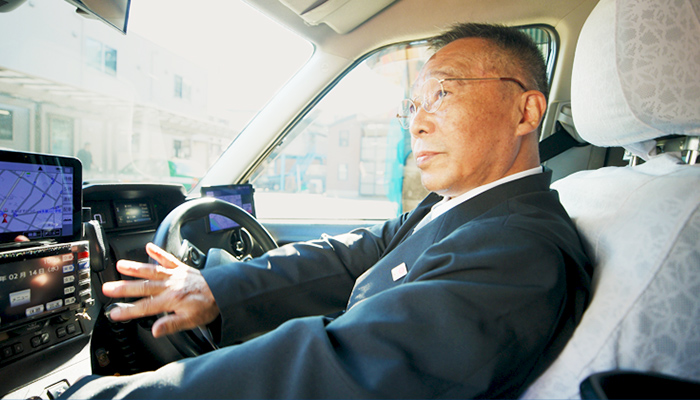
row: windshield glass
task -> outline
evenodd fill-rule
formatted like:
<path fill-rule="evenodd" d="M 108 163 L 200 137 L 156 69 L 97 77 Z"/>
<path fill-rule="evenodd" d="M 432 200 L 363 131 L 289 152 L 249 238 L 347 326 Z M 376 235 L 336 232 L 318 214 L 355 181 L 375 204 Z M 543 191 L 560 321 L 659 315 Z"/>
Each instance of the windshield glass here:
<path fill-rule="evenodd" d="M 100 21 L 78 14 L 75 7 L 65 1 L 47 0 L 29 0 L 10 12 L 0 13 L 0 148 L 75 156 L 83 162 L 85 182 L 125 182 L 148 181 L 181 183 L 189 190 L 235 138 L 248 121 L 301 66 L 310 57 L 312 46 L 242 2 L 227 0 L 162 0 L 132 1 L 126 36 Z"/>

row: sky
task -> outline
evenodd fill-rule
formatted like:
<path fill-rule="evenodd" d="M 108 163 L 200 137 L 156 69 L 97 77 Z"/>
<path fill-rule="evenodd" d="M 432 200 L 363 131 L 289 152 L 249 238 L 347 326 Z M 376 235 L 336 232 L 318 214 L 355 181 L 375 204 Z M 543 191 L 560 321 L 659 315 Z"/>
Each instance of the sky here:
<path fill-rule="evenodd" d="M 209 78 L 209 100 L 211 111 L 218 115 L 223 110 L 231 110 L 257 112 L 276 92 L 310 57 L 313 48 L 310 44 L 269 19 L 242 1 L 230 0 L 132 0 L 129 21 L 128 32 L 136 33 L 208 70 Z"/>

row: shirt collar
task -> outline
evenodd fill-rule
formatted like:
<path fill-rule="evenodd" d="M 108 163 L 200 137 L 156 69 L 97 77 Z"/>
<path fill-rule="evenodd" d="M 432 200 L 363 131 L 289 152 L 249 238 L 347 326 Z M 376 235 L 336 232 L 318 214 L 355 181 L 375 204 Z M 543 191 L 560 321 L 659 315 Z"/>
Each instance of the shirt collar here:
<path fill-rule="evenodd" d="M 532 175 L 535 175 L 544 172 L 542 165 L 534 168 L 516 173 L 470 190 L 454 198 L 449 198 L 445 197 L 440 201 L 433 205 L 430 212 L 426 216 L 415 228 L 414 232 L 422 227 L 429 222 L 443 214 L 462 203 L 480 194 L 500 185 Z"/>

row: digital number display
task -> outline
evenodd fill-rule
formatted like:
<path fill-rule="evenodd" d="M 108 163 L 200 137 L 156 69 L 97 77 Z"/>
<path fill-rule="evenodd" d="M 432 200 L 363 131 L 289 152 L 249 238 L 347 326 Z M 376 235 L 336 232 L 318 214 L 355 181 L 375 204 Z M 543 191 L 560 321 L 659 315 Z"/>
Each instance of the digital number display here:
<path fill-rule="evenodd" d="M 77 295 L 78 275 L 81 263 L 77 259 L 78 255 L 67 248 L 63 254 L 50 255 L 36 258 L 16 257 L 7 257 L 0 259 L 0 330 L 24 320 L 60 310 L 78 302 Z M 86 265 L 88 260 L 82 260 Z"/>

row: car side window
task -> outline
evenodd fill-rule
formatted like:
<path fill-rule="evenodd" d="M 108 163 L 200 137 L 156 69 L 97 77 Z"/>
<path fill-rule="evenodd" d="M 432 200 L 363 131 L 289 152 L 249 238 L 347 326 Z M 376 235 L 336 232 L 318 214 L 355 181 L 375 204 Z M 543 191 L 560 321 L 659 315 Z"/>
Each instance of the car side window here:
<path fill-rule="evenodd" d="M 409 132 L 401 127 L 395 116 L 400 101 L 409 95 L 410 87 L 431 52 L 426 41 L 395 44 L 375 52 L 358 64 L 309 112 L 293 128 L 280 146 L 276 148 L 253 174 L 251 181 L 255 188 L 257 216 L 264 219 L 364 220 L 383 220 L 413 209 L 427 193 L 420 183 L 420 175 L 411 155 Z M 553 54 L 552 42 L 547 31 L 537 28 L 525 28 L 526 33 L 532 35 L 547 57 Z"/>

